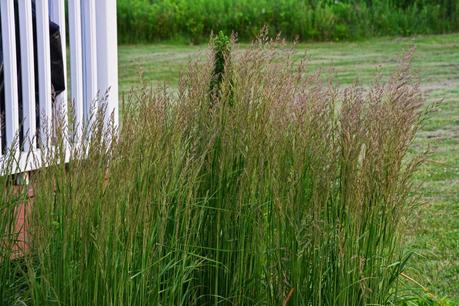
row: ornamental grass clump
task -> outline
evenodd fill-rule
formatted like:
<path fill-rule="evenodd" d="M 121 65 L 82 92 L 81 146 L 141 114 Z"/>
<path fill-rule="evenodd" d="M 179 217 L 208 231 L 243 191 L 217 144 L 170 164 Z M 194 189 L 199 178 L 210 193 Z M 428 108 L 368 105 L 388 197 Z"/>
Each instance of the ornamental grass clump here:
<path fill-rule="evenodd" d="M 400 247 L 401 228 L 410 206 L 413 174 L 422 158 L 414 157 L 409 150 L 423 115 L 421 91 L 409 74 L 409 59 L 402 60 L 399 70 L 384 82 L 379 78 L 368 88 L 356 86 L 342 89 L 317 72 L 310 72 L 305 63 L 294 61 L 294 53 L 285 46 L 262 37 L 246 50 L 238 50 L 235 44 L 217 85 L 211 87 L 215 79 L 213 55 L 204 63 L 191 63 L 183 73 L 177 90 L 166 88 L 135 88 L 126 100 L 121 129 L 108 137 L 101 120 L 96 119 L 83 150 L 76 147 L 74 154 L 80 156 L 67 165 L 53 166 L 42 170 L 32 178 L 35 194 L 29 225 L 30 249 L 25 256 L 25 291 L 21 299 L 31 305 L 380 305 L 397 302 L 399 276 L 404 268 L 405 254 Z M 209 87 L 213 91 L 209 103 Z"/>

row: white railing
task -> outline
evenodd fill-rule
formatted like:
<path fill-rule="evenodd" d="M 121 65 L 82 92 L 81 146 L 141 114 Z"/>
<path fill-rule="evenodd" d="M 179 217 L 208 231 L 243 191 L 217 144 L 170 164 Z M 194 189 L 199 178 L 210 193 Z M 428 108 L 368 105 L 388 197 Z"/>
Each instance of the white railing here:
<path fill-rule="evenodd" d="M 0 152 L 0 169 L 9 152 L 15 152 L 16 167 L 11 171 L 16 173 L 33 170 L 42 166 L 37 160 L 41 159 L 29 157 L 53 146 L 48 136 L 53 129 L 53 116 L 63 113 L 64 133 L 72 129 L 73 139 L 80 139 L 83 127 L 91 117 L 91 111 L 97 108 L 97 103 L 105 103 L 106 113 L 106 121 L 111 120 L 118 125 L 118 86 L 116 0 L 0 0 L 0 9 L 4 72 L 4 111 L 2 124 L 5 128 L 0 128 L 0 139 L 3 147 Z M 64 81 L 69 92 L 65 91 L 55 98 L 52 93 L 49 26 L 50 20 L 59 25 L 61 35 L 64 64 L 67 58 L 67 46 L 69 51 L 70 67 L 69 80 Z M 69 105 L 72 106 L 74 118 L 72 118 L 73 126 L 69 128 Z M 18 82 L 18 64 L 17 54 L 20 54 L 21 82 Z M 108 90 L 108 99 L 98 99 L 99 95 L 105 96 Z M 19 37 L 16 36 L 16 28 L 19 23 Z M 22 129 L 23 142 L 18 141 Z M 36 42 L 33 34 L 35 20 Z M 39 72 L 36 85 L 35 71 Z M 22 98 L 19 102 L 19 90 L 22 94 Z M 35 5 L 35 19 L 32 9 Z M 17 6 L 17 16 L 15 12 L 15 2 Z M 16 49 L 20 43 L 20 53 Z M 34 55 L 34 42 L 37 47 Z M 37 95 L 40 103 L 36 104 Z M 21 123 L 19 114 L 22 110 Z M 70 28 L 66 32 L 66 24 Z M 20 89 L 17 84 L 22 84 Z"/>

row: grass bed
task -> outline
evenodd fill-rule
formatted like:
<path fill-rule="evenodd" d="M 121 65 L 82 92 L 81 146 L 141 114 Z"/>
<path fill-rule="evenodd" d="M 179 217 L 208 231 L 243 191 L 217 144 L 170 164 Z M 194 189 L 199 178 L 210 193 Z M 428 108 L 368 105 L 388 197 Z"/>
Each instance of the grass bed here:
<path fill-rule="evenodd" d="M 360 42 L 320 43 L 303 43 L 293 46 L 296 60 L 303 58 L 306 52 L 308 59 L 308 67 L 313 70 L 320 69 L 325 74 L 331 73 L 340 86 L 349 86 L 357 79 L 368 87 L 377 72 L 381 72 L 385 75 L 391 74 L 397 67 L 397 57 L 411 46 L 417 46 L 412 62 L 413 69 L 420 80 L 421 86 L 429 104 L 443 100 L 436 110 L 424 124 L 416 139 L 413 149 L 420 153 L 427 145 L 431 151 L 428 162 L 415 177 L 418 192 L 421 198 L 419 204 L 406 220 L 408 225 L 405 231 L 405 243 L 413 255 L 408 263 L 407 274 L 421 284 L 429 292 L 441 297 L 448 296 L 453 300 L 452 305 L 459 304 L 459 249 L 455 246 L 459 245 L 459 200 L 458 196 L 459 176 L 459 142 L 458 138 L 459 106 L 459 81 L 457 74 L 459 59 L 459 34 L 420 36 L 409 38 L 378 38 Z M 164 44 L 120 46 L 120 76 L 122 89 L 126 90 L 139 81 L 139 69 L 144 70 L 143 79 L 145 83 L 159 85 L 165 83 L 177 88 L 180 67 L 185 67 L 190 58 L 197 58 L 203 62 L 206 58 L 204 50 L 206 46 Z M 411 284 L 423 294 L 423 289 L 416 284 Z M 245 43 L 240 48 L 248 48 Z"/>
<path fill-rule="evenodd" d="M 29 222 L 30 249 L 23 258 L 13 261 L 6 248 L 2 249 L 0 295 L 3 304 L 18 302 L 34 305 L 207 305 L 360 305 L 398 303 L 407 295 L 401 278 L 409 254 L 402 248 L 401 235 L 405 217 L 411 212 L 413 174 L 424 157 L 409 152 L 424 113 L 422 93 L 409 74 L 408 58 L 401 60 L 400 68 L 385 81 L 379 78 L 367 89 L 357 86 L 340 89 L 317 72 L 308 72 L 306 65 L 296 63 L 294 51 L 263 38 L 246 50 L 236 51 L 225 67 L 218 92 L 209 89 L 213 78 L 213 60 L 191 63 L 181 76 L 177 89 L 141 87 L 131 91 L 125 104 L 122 128 L 116 138 L 96 117 L 85 148 L 76 148 L 75 155 L 86 152 L 87 158 L 42 170 L 32 179 L 35 195 Z M 9 192 L 6 180 L 3 185 L 1 237 L 14 241 L 10 224 L 14 223 L 15 208 L 26 199 L 26 193 Z M 60 159 L 58 151 L 49 161 Z"/>

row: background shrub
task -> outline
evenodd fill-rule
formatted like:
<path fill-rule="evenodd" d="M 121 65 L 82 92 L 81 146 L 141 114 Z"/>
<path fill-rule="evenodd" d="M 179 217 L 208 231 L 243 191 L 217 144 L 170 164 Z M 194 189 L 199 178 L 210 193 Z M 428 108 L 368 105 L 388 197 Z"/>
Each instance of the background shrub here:
<path fill-rule="evenodd" d="M 252 40 L 266 24 L 269 28 L 272 35 L 281 32 L 287 39 L 316 40 L 344 40 L 385 35 L 407 35 L 427 33 L 443 33 L 459 30 L 459 9 L 455 0 L 344 0 L 338 1 L 318 0 L 154 0 L 118 0 L 119 35 L 121 43 L 150 42 L 167 39 L 187 40 L 194 43 L 207 41 L 212 32 L 216 33 L 221 30 L 227 33 L 236 32 L 241 40 Z"/>

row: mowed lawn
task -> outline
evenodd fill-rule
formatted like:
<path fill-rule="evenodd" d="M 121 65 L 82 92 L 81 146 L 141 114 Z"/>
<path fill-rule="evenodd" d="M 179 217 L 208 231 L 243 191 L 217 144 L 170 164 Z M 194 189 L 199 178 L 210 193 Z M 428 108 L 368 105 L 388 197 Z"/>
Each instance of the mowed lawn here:
<path fill-rule="evenodd" d="M 326 73 L 334 70 L 337 82 L 345 86 L 357 80 L 363 84 L 371 82 L 379 71 L 388 74 L 397 67 L 399 57 L 407 50 L 414 46 L 416 49 L 413 62 L 415 71 L 420 78 L 422 86 L 429 102 L 443 100 L 424 126 L 418 137 L 415 149 L 430 147 L 430 162 L 421 169 L 417 176 L 419 187 L 415 190 L 421 197 L 421 203 L 409 217 L 407 221 L 406 238 L 408 249 L 415 252 L 406 274 L 420 283 L 424 287 L 440 296 L 447 295 L 459 304 L 459 34 L 436 36 L 423 36 L 412 38 L 384 38 L 352 43 L 311 43 L 294 46 L 300 59 L 306 54 L 311 69 L 322 69 Z M 153 45 L 120 46 L 120 68 L 121 90 L 125 92 L 141 83 L 141 75 L 145 84 L 155 86 L 165 83 L 176 87 L 180 72 L 190 60 L 205 59 L 207 45 L 191 46 L 168 44 L 157 44 Z"/>

